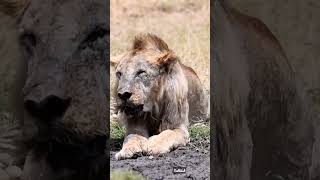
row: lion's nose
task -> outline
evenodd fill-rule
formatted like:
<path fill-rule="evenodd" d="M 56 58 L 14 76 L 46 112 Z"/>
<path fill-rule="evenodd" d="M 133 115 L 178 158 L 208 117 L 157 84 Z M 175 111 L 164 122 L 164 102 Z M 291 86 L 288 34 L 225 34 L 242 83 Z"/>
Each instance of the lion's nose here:
<path fill-rule="evenodd" d="M 25 100 L 24 105 L 27 111 L 34 116 L 41 118 L 47 118 L 52 117 L 50 118 L 58 117 L 62 116 L 65 111 L 66 111 L 70 104 L 71 98 L 64 99 L 56 96 L 54 95 L 50 95 L 46 97 L 46 98 L 39 102 L 34 101 L 29 99 Z"/>
<path fill-rule="evenodd" d="M 121 99 L 125 101 L 129 99 L 132 95 L 132 93 L 128 92 L 124 92 L 122 93 L 118 93 L 118 97 Z"/>

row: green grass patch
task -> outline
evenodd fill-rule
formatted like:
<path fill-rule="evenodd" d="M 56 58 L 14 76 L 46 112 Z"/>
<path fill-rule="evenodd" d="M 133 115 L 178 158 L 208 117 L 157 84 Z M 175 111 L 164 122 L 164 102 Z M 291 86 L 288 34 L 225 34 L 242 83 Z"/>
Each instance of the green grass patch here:
<path fill-rule="evenodd" d="M 191 140 L 209 140 L 210 138 L 210 125 L 208 124 L 207 124 L 200 123 L 192 125 L 189 129 L 189 132 Z M 125 128 L 118 123 L 113 121 L 111 121 L 111 129 L 110 133 L 111 139 L 123 139 L 125 136 L 125 132 L 126 132 Z"/>
<path fill-rule="evenodd" d="M 125 170 L 115 170 L 111 172 L 110 179 L 113 180 L 143 180 L 145 179 L 141 176 L 143 175 L 138 174 L 137 172 Z"/>
<path fill-rule="evenodd" d="M 111 122 L 110 126 L 111 130 L 110 133 L 111 139 L 123 139 L 125 135 L 126 130 L 124 130 L 126 129 L 119 124 L 119 123 L 112 121 Z"/>
<path fill-rule="evenodd" d="M 193 125 L 189 128 L 189 132 L 191 140 L 209 140 L 210 138 L 210 126 L 211 125 L 207 124 L 198 123 Z"/>

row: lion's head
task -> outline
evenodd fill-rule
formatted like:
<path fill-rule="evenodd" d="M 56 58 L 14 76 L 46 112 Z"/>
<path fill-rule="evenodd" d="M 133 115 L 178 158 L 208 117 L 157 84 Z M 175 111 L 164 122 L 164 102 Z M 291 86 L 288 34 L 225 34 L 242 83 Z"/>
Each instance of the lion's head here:
<path fill-rule="evenodd" d="M 107 2 L 97 0 L 80 2 L 76 0 L 66 1 L 60 1 L 50 0 L 45 2 L 37 0 L 2 0 L 0 4 L 0 11 L 15 18 L 18 31 L 16 41 L 20 50 L 15 53 L 22 55 L 19 61 L 27 65 L 24 87 L 19 89 L 18 94 L 21 94 L 21 107 L 23 103 L 21 122 L 23 135 L 21 148 L 17 148 L 23 159 L 24 167 L 21 179 L 38 179 L 41 171 L 41 179 L 95 179 L 103 179 L 101 174 L 105 174 L 105 169 L 107 162 L 105 150 L 108 133 L 107 109 L 106 105 L 108 86 L 107 77 L 109 73 L 107 61 L 108 57 L 108 48 L 109 30 L 107 18 Z M 50 172 L 54 168 L 54 173 Z"/>
<path fill-rule="evenodd" d="M 165 87 L 168 87 L 172 89 L 172 96 L 178 95 L 185 96 L 187 92 L 187 83 L 185 77 L 180 75 L 183 73 L 178 58 L 163 40 L 152 34 L 143 34 L 135 37 L 133 44 L 130 50 L 120 58 L 112 62 L 116 67 L 116 75 L 117 79 L 116 92 L 117 102 L 120 109 L 128 115 L 142 112 L 159 111 L 159 99 L 163 99 L 167 90 Z M 179 80 L 179 88 L 176 84 L 169 80 L 171 77 L 174 81 Z"/>

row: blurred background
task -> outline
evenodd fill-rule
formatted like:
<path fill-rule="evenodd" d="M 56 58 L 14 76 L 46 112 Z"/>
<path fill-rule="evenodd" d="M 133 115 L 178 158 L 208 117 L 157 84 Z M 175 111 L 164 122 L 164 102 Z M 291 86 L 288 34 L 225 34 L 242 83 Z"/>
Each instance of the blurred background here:
<path fill-rule="evenodd" d="M 264 22 L 277 38 L 279 40 L 296 72 L 300 77 L 305 89 L 312 98 L 320 103 L 320 37 L 320 23 L 319 19 L 320 15 L 320 0 L 292 0 L 288 1 L 270 0 L 267 1 L 263 0 L 229 0 L 234 7 L 247 14 L 258 18 Z"/>
<path fill-rule="evenodd" d="M 19 50 L 15 20 L 11 17 L 1 12 L 0 13 L 0 76 L 0 156 L 2 151 L 11 151 L 14 147 L 9 145 L 11 136 L 5 135 L 11 128 L 16 128 L 18 123 L 16 117 L 17 113 L 14 118 L 14 113 L 17 109 L 17 95 L 18 89 L 22 87 L 22 83 L 19 79 L 21 75 L 21 68 L 20 57 Z M 0 171 L 1 169 L 1 158 L 0 160 Z"/>

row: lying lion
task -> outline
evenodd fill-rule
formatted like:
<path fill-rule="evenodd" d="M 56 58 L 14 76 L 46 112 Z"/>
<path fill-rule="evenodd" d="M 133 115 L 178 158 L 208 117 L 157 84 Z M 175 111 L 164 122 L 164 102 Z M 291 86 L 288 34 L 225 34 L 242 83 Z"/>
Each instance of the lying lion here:
<path fill-rule="evenodd" d="M 116 83 L 116 91 L 117 103 L 119 111 L 119 117 L 126 127 L 127 131 L 127 135 L 124 141 L 122 149 L 115 156 L 117 160 L 131 158 L 137 154 L 154 155 L 164 154 L 177 147 L 186 145 L 189 141 L 188 124 L 197 120 L 206 118 L 208 109 L 208 103 L 199 79 L 193 69 L 182 64 L 179 59 L 163 40 L 152 34 L 141 35 L 136 37 L 130 50 L 120 58 L 116 60 L 112 60 L 111 63 L 116 69 L 117 82 Z"/>

